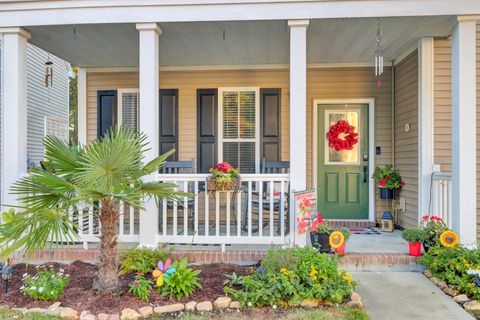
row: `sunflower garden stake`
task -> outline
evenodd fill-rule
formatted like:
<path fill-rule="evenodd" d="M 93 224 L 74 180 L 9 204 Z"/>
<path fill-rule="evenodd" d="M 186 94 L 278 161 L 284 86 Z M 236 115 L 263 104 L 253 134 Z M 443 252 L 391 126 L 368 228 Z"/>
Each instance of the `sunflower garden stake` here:
<path fill-rule="evenodd" d="M 455 245 L 457 245 L 459 241 L 459 238 L 457 234 L 452 230 L 446 230 L 448 231 L 444 231 L 440 236 L 440 242 L 443 246 L 451 248 L 455 247 Z"/>

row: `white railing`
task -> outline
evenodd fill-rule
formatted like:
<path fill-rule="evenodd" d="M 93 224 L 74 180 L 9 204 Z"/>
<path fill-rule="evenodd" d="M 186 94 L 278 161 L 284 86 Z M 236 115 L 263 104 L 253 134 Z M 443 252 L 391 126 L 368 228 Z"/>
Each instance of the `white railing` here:
<path fill-rule="evenodd" d="M 452 226 L 452 178 L 451 173 L 441 172 L 435 172 L 432 177 L 432 193 L 431 197 L 432 201 L 432 208 L 431 212 L 436 215 L 442 218 L 450 229 Z"/>
<path fill-rule="evenodd" d="M 179 191 L 189 192 L 194 195 L 189 198 L 185 197 L 177 202 L 172 203 L 162 202 L 159 209 L 159 220 L 158 241 L 163 243 L 204 244 L 219 244 L 223 247 L 227 244 L 285 244 L 290 225 L 288 210 L 289 174 L 241 174 L 241 187 L 239 191 L 206 191 L 207 174 L 158 174 L 157 181 L 177 183 Z"/>

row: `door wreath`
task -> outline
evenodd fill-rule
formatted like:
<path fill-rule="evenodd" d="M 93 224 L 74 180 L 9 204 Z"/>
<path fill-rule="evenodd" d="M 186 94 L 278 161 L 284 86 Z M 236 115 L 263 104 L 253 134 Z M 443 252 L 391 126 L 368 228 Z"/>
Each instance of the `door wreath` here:
<path fill-rule="evenodd" d="M 351 125 L 345 120 L 339 120 L 336 124 L 332 125 L 330 129 L 327 133 L 327 135 L 329 142 L 329 147 L 334 148 L 338 151 L 347 150 L 352 150 L 354 146 L 358 143 L 358 133 L 355 133 L 355 127 Z"/>

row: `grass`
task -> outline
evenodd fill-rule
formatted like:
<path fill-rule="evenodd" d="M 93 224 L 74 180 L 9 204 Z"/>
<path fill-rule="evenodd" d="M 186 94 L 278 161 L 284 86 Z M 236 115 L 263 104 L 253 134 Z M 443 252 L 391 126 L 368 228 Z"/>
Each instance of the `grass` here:
<path fill-rule="evenodd" d="M 35 313 L 23 314 L 22 312 L 16 311 L 9 309 L 4 308 L 0 308 L 0 320 L 9 320 L 13 319 L 22 320 L 59 320 L 60 318 L 55 316 L 45 315 L 47 314 Z"/>
<path fill-rule="evenodd" d="M 291 309 L 287 311 L 283 310 L 279 311 L 275 311 L 271 309 L 263 309 L 251 311 L 245 311 L 241 313 L 234 312 L 226 313 L 214 313 L 210 315 L 206 315 L 188 314 L 181 318 L 184 320 L 221 320 L 246 320 L 248 319 L 291 320 L 369 320 L 369 318 L 365 311 L 346 307 L 334 307 L 330 308 L 308 309 Z M 175 317 L 169 316 L 154 315 L 148 320 L 175 319 Z"/>

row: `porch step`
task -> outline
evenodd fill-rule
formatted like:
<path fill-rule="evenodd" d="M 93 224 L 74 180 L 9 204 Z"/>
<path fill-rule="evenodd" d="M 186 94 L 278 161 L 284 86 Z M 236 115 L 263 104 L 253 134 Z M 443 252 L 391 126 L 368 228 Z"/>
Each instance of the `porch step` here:
<path fill-rule="evenodd" d="M 353 220 L 330 220 L 326 219 L 331 226 L 334 227 L 363 227 L 367 228 L 372 227 L 376 227 L 376 222 L 369 221 Z"/>
<path fill-rule="evenodd" d="M 342 268 L 350 272 L 355 271 L 368 271 L 372 272 L 391 271 L 399 271 L 418 272 L 423 270 L 424 268 L 416 263 L 416 258 L 402 253 L 348 253 L 338 260 Z M 198 250 L 194 251 L 174 251 L 173 256 L 174 259 L 188 258 L 189 262 L 199 264 L 222 263 L 249 264 L 256 264 L 266 256 L 266 251 L 254 250 L 229 250 L 222 252 L 219 250 Z M 47 262 L 55 262 L 68 263 L 78 260 L 90 263 L 94 263 L 98 261 L 99 253 L 98 249 L 64 248 L 66 249 L 57 249 L 40 251 L 28 256 L 25 256 L 17 252 L 13 257 L 15 262 L 22 262 L 27 261 L 30 263 L 39 264 Z"/>

